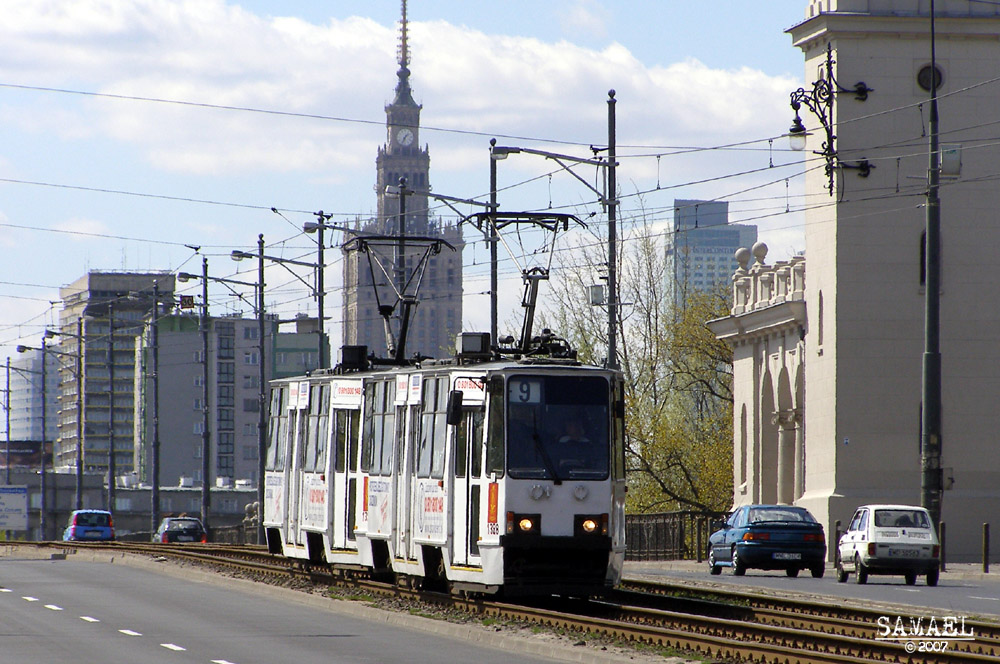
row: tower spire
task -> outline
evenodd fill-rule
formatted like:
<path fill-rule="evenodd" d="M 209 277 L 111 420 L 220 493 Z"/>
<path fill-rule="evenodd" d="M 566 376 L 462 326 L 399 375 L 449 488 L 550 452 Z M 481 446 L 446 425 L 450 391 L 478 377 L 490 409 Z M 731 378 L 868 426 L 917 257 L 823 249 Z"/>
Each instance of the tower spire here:
<path fill-rule="evenodd" d="M 397 52 L 399 67 L 397 74 L 399 80 L 396 87 L 396 94 L 393 104 L 415 106 L 409 83 L 409 72 L 408 65 L 410 60 L 408 48 L 408 41 L 407 0 L 401 0 L 401 11 L 402 15 L 400 31 L 400 43 Z"/>

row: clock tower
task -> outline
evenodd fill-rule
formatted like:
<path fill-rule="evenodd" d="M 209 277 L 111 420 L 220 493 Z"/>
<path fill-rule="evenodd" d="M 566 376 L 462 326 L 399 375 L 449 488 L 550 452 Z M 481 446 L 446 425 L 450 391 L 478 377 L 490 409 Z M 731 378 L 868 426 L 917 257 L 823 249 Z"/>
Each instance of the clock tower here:
<path fill-rule="evenodd" d="M 429 152 L 426 146 L 421 147 L 419 122 L 422 106 L 413 100 L 410 79 L 406 0 L 402 0 L 402 14 L 396 86 L 393 101 L 386 105 L 386 143 L 378 148 L 376 163 L 377 218 L 359 226 L 362 233 L 397 235 L 399 230 L 400 197 L 386 192 L 387 186 L 398 186 L 402 177 L 411 193 L 405 197 L 405 235 L 440 237 L 456 248 L 454 252 L 447 249 L 430 258 L 418 295 L 419 304 L 412 314 L 405 355 L 410 358 L 416 353 L 432 357 L 452 355 L 462 322 L 462 249 L 464 245 L 459 228 L 430 216 L 427 193 L 432 189 L 429 180 Z M 374 289 L 378 288 L 383 305 L 393 290 L 379 277 L 374 284 L 365 258 L 360 259 L 355 251 L 345 255 L 344 344 L 365 345 L 379 357 L 386 354 L 383 324 L 378 312 Z M 406 276 L 408 280 L 418 257 L 412 252 L 406 259 Z M 399 328 L 397 319 L 394 325 L 396 333 Z"/>

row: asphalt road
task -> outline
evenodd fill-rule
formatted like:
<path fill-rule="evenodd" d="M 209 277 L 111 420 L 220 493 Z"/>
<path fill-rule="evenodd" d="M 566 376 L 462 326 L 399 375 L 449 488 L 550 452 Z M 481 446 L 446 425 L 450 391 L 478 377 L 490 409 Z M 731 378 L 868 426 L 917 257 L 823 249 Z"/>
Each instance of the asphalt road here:
<path fill-rule="evenodd" d="M 338 602 L 289 590 L 220 577 L 201 572 L 172 570 L 137 567 L 118 561 L 113 563 L 85 562 L 71 555 L 69 560 L 37 560 L 0 558 L 0 662 L 108 664 L 244 664 L 275 663 L 300 664 L 424 662 L 447 663 L 507 664 L 515 656 L 518 662 L 549 662 L 560 659 L 562 649 L 580 656 L 582 649 L 561 644 L 533 643 L 490 630 L 380 611 L 359 603 Z M 595 651 L 593 661 L 614 661 Z"/>

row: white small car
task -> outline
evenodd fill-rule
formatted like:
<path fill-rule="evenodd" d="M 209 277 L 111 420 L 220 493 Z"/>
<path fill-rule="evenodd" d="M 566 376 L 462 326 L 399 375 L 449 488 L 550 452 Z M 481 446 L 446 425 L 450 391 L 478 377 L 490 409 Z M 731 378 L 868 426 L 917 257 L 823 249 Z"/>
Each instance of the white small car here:
<path fill-rule="evenodd" d="M 846 582 L 850 572 L 854 573 L 857 584 L 866 584 L 869 575 L 903 575 L 907 585 L 914 585 L 918 575 L 926 575 L 927 586 L 936 586 L 939 578 L 940 544 L 928 512 L 924 507 L 904 505 L 866 505 L 858 508 L 846 532 L 840 538 L 835 562 L 837 582 Z"/>

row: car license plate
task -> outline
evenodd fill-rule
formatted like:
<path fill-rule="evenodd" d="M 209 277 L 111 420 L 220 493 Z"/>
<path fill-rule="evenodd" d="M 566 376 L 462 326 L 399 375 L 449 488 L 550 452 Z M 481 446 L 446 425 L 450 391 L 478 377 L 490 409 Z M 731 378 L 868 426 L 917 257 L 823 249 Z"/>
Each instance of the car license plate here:
<path fill-rule="evenodd" d="M 85 539 L 97 539 L 101 538 L 102 534 L 100 531 L 96 531 L 90 530 L 92 531 L 86 531 L 83 535 Z"/>
<path fill-rule="evenodd" d="M 890 557 L 895 557 L 912 558 L 919 557 L 920 553 L 917 549 L 905 549 L 891 548 L 887 551 Z"/>
<path fill-rule="evenodd" d="M 773 555 L 773 559 L 780 560 L 801 560 L 801 553 L 781 552 L 775 552 Z"/>

